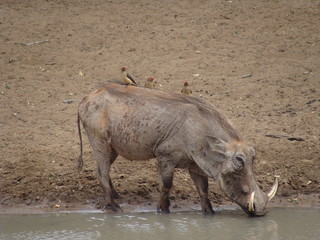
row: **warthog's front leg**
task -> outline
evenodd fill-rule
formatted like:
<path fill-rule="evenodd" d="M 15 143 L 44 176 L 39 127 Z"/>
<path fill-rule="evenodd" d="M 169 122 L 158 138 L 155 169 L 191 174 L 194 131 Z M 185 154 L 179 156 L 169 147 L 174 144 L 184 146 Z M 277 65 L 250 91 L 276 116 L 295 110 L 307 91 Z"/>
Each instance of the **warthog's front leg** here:
<path fill-rule="evenodd" d="M 195 185 L 197 190 L 200 197 L 201 204 L 202 206 L 202 210 L 204 214 L 214 214 L 214 209 L 213 211 L 212 206 L 209 199 L 208 198 L 208 177 L 200 175 L 191 171 L 189 171 L 191 177 Z"/>
<path fill-rule="evenodd" d="M 159 159 L 158 157 L 159 165 L 159 173 L 161 181 L 160 185 L 161 187 L 161 194 L 159 202 L 157 208 L 158 213 L 170 213 L 169 207 L 170 205 L 169 194 L 171 187 L 172 189 L 173 181 L 173 177 L 175 166 L 171 163 L 173 162 L 163 159 Z"/>

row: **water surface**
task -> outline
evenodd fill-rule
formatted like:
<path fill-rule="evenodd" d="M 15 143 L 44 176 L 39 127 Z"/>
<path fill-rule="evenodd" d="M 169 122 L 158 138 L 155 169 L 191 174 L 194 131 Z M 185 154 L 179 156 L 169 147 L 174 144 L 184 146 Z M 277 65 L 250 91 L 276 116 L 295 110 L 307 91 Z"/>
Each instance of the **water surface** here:
<path fill-rule="evenodd" d="M 0 239 L 7 239 L 5 240 L 18 239 L 34 240 L 41 239 L 75 239 L 79 240 L 84 239 L 137 240 L 191 239 L 195 240 L 210 239 L 218 240 L 239 239 L 253 240 L 257 239 L 262 240 L 300 240 L 304 239 L 313 240 L 320 240 L 320 209 L 306 209 L 274 208 L 266 217 L 254 218 L 247 217 L 247 215 L 240 211 L 220 210 L 213 216 L 205 216 L 198 212 L 189 212 L 173 213 L 166 215 L 151 213 L 134 213 L 112 214 L 100 212 L 82 213 L 73 213 L 27 214 L 23 215 L 11 214 L 4 214 L 0 215 Z"/>

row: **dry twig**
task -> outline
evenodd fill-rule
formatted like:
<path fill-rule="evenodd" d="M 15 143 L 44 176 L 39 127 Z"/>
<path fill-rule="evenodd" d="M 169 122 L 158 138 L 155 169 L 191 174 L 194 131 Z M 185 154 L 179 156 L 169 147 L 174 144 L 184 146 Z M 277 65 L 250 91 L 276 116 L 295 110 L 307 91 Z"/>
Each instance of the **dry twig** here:
<path fill-rule="evenodd" d="M 32 45 L 37 44 L 48 42 L 52 41 L 50 40 L 39 40 L 41 41 L 37 41 L 26 43 L 20 43 L 23 45 L 28 46 Z"/>
<path fill-rule="evenodd" d="M 276 138 L 285 138 L 290 141 L 304 141 L 306 140 L 300 137 L 296 137 L 284 135 L 267 134 L 266 134 L 265 136 L 267 137 Z"/>

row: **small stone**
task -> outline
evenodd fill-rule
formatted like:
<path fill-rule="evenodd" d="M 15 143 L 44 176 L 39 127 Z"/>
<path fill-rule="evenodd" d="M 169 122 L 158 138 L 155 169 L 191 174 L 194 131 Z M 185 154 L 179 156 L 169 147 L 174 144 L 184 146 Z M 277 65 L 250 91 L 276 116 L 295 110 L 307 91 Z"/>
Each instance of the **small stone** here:
<path fill-rule="evenodd" d="M 75 102 L 75 100 L 69 99 L 65 100 L 64 99 L 63 103 L 70 104 L 74 102 Z"/>
<path fill-rule="evenodd" d="M 80 183 L 78 185 L 78 190 L 81 191 L 84 187 L 84 185 Z"/>
<path fill-rule="evenodd" d="M 241 77 L 243 78 L 247 78 L 252 77 L 252 74 L 246 74 Z"/>

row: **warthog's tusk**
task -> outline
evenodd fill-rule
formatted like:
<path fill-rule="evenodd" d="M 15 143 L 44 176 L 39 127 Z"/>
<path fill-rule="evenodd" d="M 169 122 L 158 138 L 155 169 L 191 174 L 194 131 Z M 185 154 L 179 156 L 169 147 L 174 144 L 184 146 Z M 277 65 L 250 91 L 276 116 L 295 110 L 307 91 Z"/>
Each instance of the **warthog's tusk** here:
<path fill-rule="evenodd" d="M 269 202 L 275 195 L 277 191 L 278 187 L 278 178 L 281 176 L 275 175 L 275 181 L 271 189 L 267 195 L 268 197 Z"/>
<path fill-rule="evenodd" d="M 250 196 L 248 207 L 248 211 L 250 212 L 254 212 L 255 208 L 254 210 L 254 202 L 255 192 L 253 191 Z"/>

